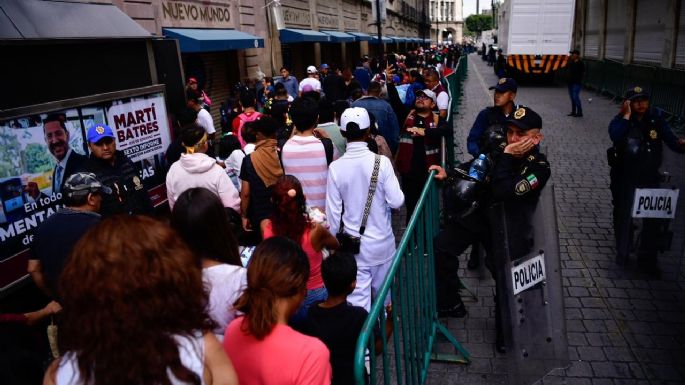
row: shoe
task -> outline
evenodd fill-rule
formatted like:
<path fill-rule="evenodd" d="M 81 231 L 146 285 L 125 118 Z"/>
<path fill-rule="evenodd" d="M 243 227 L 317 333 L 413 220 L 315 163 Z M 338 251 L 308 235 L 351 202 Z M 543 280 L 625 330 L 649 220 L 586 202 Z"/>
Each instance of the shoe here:
<path fill-rule="evenodd" d="M 576 114 L 572 116 L 576 117 L 583 117 L 583 116 L 582 112 L 578 113 L 576 113 Z"/>
<path fill-rule="evenodd" d="M 626 255 L 617 254 L 616 259 L 616 261 L 617 265 L 622 266 L 624 266 L 628 264 L 628 256 Z"/>
<path fill-rule="evenodd" d="M 467 269 L 470 270 L 474 270 L 478 269 L 480 263 L 478 257 L 470 257 L 467 263 Z"/>
<path fill-rule="evenodd" d="M 438 309 L 438 317 L 443 318 L 447 317 L 456 318 L 462 318 L 467 315 L 467 311 L 462 301 L 458 304 L 453 307 L 445 309 Z"/>
<path fill-rule="evenodd" d="M 574 112 L 572 112 L 570 113 L 566 115 L 569 116 L 575 117 L 576 115 L 576 113 Z"/>

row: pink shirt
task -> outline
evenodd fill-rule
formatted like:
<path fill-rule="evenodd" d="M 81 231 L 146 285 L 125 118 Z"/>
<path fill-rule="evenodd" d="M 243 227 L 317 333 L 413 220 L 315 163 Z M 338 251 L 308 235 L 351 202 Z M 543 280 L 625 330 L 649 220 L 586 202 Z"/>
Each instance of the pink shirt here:
<path fill-rule="evenodd" d="M 331 385 L 332 371 L 329 360 L 329 351 L 319 339 L 301 334 L 286 325 L 277 324 L 269 335 L 260 341 L 240 329 L 245 317 L 239 317 L 231 322 L 226 329 L 223 346 L 236 371 L 241 385 Z"/>
<path fill-rule="evenodd" d="M 310 267 L 310 274 L 307 283 L 307 291 L 324 287 L 324 284 L 321 273 L 321 268 L 323 257 L 322 251 L 317 251 L 313 248 L 310 237 L 311 231 L 311 227 L 306 228 L 301 240 L 300 244 L 303 250 L 308 256 Z M 269 221 L 264 228 L 263 238 L 267 239 L 276 235 L 273 231 L 271 222 Z"/>
<path fill-rule="evenodd" d="M 313 136 L 301 136 L 295 135 L 288 140 L 284 145 L 282 151 L 282 161 L 284 172 L 294 176 L 300 181 L 308 206 L 313 207 L 317 207 L 325 211 L 326 188 L 328 167 L 324 145 L 319 139 Z"/>

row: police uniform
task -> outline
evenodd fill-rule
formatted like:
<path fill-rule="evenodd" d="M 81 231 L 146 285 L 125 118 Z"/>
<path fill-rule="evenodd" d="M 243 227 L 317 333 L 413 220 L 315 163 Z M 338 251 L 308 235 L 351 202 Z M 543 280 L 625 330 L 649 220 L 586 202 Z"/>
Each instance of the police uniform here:
<path fill-rule="evenodd" d="M 112 190 L 111 194 L 103 196 L 100 213 L 103 217 L 107 217 L 118 214 L 136 214 L 153 215 L 153 207 L 150 201 L 147 190 L 144 186 L 137 170 L 129 158 L 121 151 L 117 150 L 114 155 L 115 159 L 113 164 L 106 160 L 96 158 L 92 153 L 84 166 L 85 171 L 93 173 L 102 184 Z M 89 129 L 87 136 L 89 142 L 94 143 L 103 138 L 108 137 L 115 138 L 111 129 L 105 125 L 97 125 Z"/>
<path fill-rule="evenodd" d="M 618 263 L 626 263 L 630 250 L 632 226 L 631 213 L 635 188 L 658 188 L 660 184 L 659 168 L 662 162 L 663 142 L 674 151 L 681 153 L 685 151 L 663 118 L 648 111 L 640 120 L 634 112 L 628 120 L 620 114 L 614 117 L 609 125 L 609 134 L 614 145 L 608 152 L 609 159 L 613 212 L 613 221 Z M 657 273 L 657 239 L 664 221 L 659 219 L 644 219 L 640 245 L 638 251 L 638 263 L 652 273 Z M 625 100 L 647 99 L 648 95 L 639 87 L 633 87 L 625 95 Z"/>
<path fill-rule="evenodd" d="M 476 157 L 481 153 L 483 145 L 483 137 L 489 127 L 497 124 L 501 124 L 508 120 L 509 116 L 503 113 L 502 108 L 495 106 L 491 106 L 480 111 L 475 120 L 467 138 L 467 150 L 472 156 Z M 517 84 L 515 80 L 511 78 L 501 78 L 496 85 L 488 88 L 497 92 L 517 92 Z M 512 111 L 514 111 L 519 107 L 512 103 L 513 107 Z"/>
<path fill-rule="evenodd" d="M 458 315 L 457 309 L 463 305 L 458 294 L 459 282 L 457 271 L 459 266 L 458 257 L 470 244 L 481 242 L 485 247 L 489 256 L 492 242 L 503 242 L 491 238 L 487 209 L 493 204 L 502 203 L 506 213 L 508 233 L 509 254 L 513 258 L 524 257 L 533 245 L 533 234 L 531 222 L 542 189 L 550 178 L 551 170 L 545 156 L 536 148 L 523 158 L 516 158 L 510 154 L 499 153 L 492 159 L 493 166 L 484 185 L 471 184 L 474 189 L 482 188 L 473 195 L 478 198 L 474 204 L 461 202 L 455 206 L 446 227 L 435 237 L 436 281 L 438 308 L 443 315 Z M 524 130 L 541 127 L 542 123 L 538 114 L 526 107 L 519 107 L 507 122 Z M 457 171 L 450 173 L 446 183 L 453 186 L 462 183 L 458 179 L 470 181 L 459 176 L 465 174 L 466 166 Z M 466 193 L 465 189 L 455 188 L 461 193 L 446 197 L 447 200 L 462 200 Z M 491 260 L 487 260 L 486 265 L 495 277 L 496 271 Z M 498 331 L 502 331 L 498 308 L 496 314 Z M 501 144 L 492 148 L 502 148 Z"/>

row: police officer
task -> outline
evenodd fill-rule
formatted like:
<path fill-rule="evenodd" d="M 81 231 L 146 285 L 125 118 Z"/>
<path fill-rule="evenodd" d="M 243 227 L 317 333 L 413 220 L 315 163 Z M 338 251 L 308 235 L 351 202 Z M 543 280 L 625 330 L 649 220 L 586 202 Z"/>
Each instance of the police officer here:
<path fill-rule="evenodd" d="M 490 155 L 492 166 L 485 183 L 476 182 L 466 175 L 466 167 L 458 169 L 449 176 L 438 165 L 430 168 L 438 170 L 437 179 L 447 179 L 447 185 L 454 194 L 448 194 L 448 199 L 459 200 L 462 206 L 451 215 L 448 223 L 435 238 L 436 285 L 439 316 L 458 317 L 465 315 L 466 311 L 459 295 L 458 257 L 470 244 L 481 242 L 489 252 L 493 242 L 505 242 L 501 239 L 491 239 L 487 210 L 492 204 L 503 203 L 507 220 L 509 255 L 513 259 L 525 256 L 533 245 L 533 234 L 531 222 L 542 189 L 550 178 L 551 170 L 545 156 L 539 152 L 538 145 L 543 138 L 541 117 L 528 107 L 519 107 L 506 122 L 508 127 L 506 137 L 501 145 L 492 145 L 493 150 Z M 496 345 L 498 351 L 505 352 L 498 299 L 495 297 L 497 334 Z M 498 271 L 488 257 L 486 264 L 494 278 Z"/>
<path fill-rule="evenodd" d="M 133 163 L 123 152 L 116 149 L 115 137 L 111 128 L 103 124 L 96 124 L 88 129 L 87 134 L 88 145 L 91 152 L 90 156 L 84 167 L 87 172 L 92 172 L 103 185 L 111 188 L 112 194 L 103 197 L 100 214 L 104 217 L 120 214 L 141 214 L 152 215 L 153 208 L 146 190 Z"/>
<path fill-rule="evenodd" d="M 494 90 L 493 101 L 493 106 L 487 107 L 479 112 L 474 122 L 467 138 L 467 150 L 474 158 L 479 156 L 482 151 L 483 144 L 488 140 L 486 133 L 489 130 L 507 129 L 505 123 L 511 114 L 517 107 L 514 102 L 517 91 L 517 83 L 513 78 L 504 78 L 499 79 L 497 84 L 488 89 Z M 479 245 L 474 244 L 472 248 L 468 262 L 467 267 L 472 270 L 477 268 L 479 264 Z"/>
<path fill-rule="evenodd" d="M 609 125 L 609 134 L 614 146 L 608 151 L 613 209 L 613 220 L 617 254 L 616 261 L 620 264 L 626 264 L 630 249 L 632 225 L 631 212 L 635 188 L 658 188 L 660 180 L 659 168 L 662 162 L 663 143 L 676 152 L 681 153 L 685 152 L 685 139 L 677 139 L 663 118 L 649 111 L 649 96 L 642 87 L 636 86 L 626 92 L 619 113 L 614 117 Z M 658 277 L 660 273 L 657 264 L 657 240 L 662 219 L 644 219 L 640 245 L 638 251 L 637 262 L 643 271 Z"/>

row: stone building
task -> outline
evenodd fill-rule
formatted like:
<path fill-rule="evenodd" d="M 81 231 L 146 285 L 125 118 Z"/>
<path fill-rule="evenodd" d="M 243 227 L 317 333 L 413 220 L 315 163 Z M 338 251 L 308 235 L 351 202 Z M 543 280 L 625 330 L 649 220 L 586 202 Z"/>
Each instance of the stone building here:
<path fill-rule="evenodd" d="M 431 33 L 430 38 L 432 43 L 462 43 L 464 26 L 463 9 L 463 0 L 430 0 L 430 13 Z"/>

